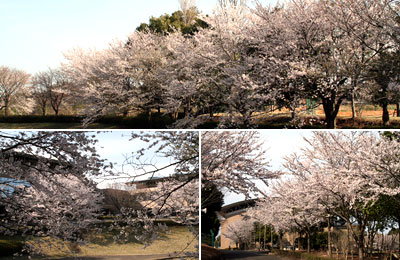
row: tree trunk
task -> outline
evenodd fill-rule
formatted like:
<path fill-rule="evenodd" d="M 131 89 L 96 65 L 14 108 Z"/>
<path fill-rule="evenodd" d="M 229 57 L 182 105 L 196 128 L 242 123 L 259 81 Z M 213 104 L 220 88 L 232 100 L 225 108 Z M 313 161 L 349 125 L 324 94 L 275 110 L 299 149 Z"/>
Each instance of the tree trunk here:
<path fill-rule="evenodd" d="M 355 120 L 357 116 L 356 114 L 355 101 L 355 97 L 354 88 L 351 93 L 351 100 L 352 114 L 352 118 L 353 122 Z"/>
<path fill-rule="evenodd" d="M 340 99 L 336 102 L 334 97 L 328 98 L 330 99 L 323 98 L 322 101 L 325 116 L 325 120 L 328 129 L 336 129 L 336 118 L 339 111 L 340 106 L 342 102 L 342 99 Z"/>
<path fill-rule="evenodd" d="M 157 110 L 160 115 L 161 112 L 161 108 L 162 107 L 158 106 Z"/>
<path fill-rule="evenodd" d="M 328 129 L 336 129 L 337 125 L 336 124 L 336 116 L 330 115 L 332 114 L 325 113 L 325 119 L 327 126 Z"/>
<path fill-rule="evenodd" d="M 271 251 L 273 247 L 273 228 L 271 225 L 270 229 L 271 243 Z"/>
<path fill-rule="evenodd" d="M 145 115 L 147 120 L 147 122 L 151 122 L 151 110 L 150 109 L 146 109 L 145 111 Z"/>
<path fill-rule="evenodd" d="M 400 103 L 396 103 L 396 116 L 399 117 L 400 117 Z"/>
<path fill-rule="evenodd" d="M 280 231 L 279 236 L 280 251 L 281 250 L 283 250 L 283 242 L 282 237 L 283 239 L 283 235 Z"/>
<path fill-rule="evenodd" d="M 383 102 L 381 106 L 382 106 L 383 111 L 382 118 L 383 125 L 385 126 L 389 125 L 389 115 L 388 106 L 388 102 Z"/>
<path fill-rule="evenodd" d="M 332 258 L 332 254 L 331 241 L 331 228 L 330 217 L 328 217 L 328 239 L 327 237 L 328 241 L 328 257 L 331 258 Z"/>
<path fill-rule="evenodd" d="M 360 230 L 360 234 L 358 235 L 358 239 L 359 255 L 359 260 L 364 260 L 364 235 L 362 230 Z"/>
<path fill-rule="evenodd" d="M 345 251 L 346 250 L 345 254 L 346 256 L 346 260 L 348 259 L 348 254 L 350 242 L 351 237 L 350 234 L 350 230 L 348 230 L 347 235 L 347 240 L 346 247 Z"/>
<path fill-rule="evenodd" d="M 301 239 L 301 234 L 298 239 L 298 244 L 297 242 L 298 250 L 302 250 Z"/>
<path fill-rule="evenodd" d="M 399 229 L 398 232 L 399 230 L 398 235 L 398 244 L 399 242 L 398 248 L 398 252 L 400 256 L 400 219 L 397 219 L 397 221 Z"/>
<path fill-rule="evenodd" d="M 5 102 L 4 108 L 5 110 L 4 111 L 4 115 L 7 117 L 9 113 L 9 103 L 7 99 Z"/>
<path fill-rule="evenodd" d="M 261 234 L 260 229 L 260 225 L 259 224 L 257 225 L 258 229 L 257 227 L 258 231 L 258 240 L 259 244 L 258 247 L 260 251 L 261 248 L 261 236 L 260 232 Z"/>
<path fill-rule="evenodd" d="M 310 232 L 305 233 L 307 234 L 307 252 L 310 253 L 311 251 L 311 243 Z"/>
<path fill-rule="evenodd" d="M 353 260 L 353 245 L 351 245 L 350 248 L 351 259 Z"/>
<path fill-rule="evenodd" d="M 185 107 L 184 106 L 184 111 L 185 117 L 188 117 L 190 115 L 191 107 L 191 98 L 189 98 L 191 97 L 187 98 L 187 103 Z"/>
<path fill-rule="evenodd" d="M 266 237 L 266 225 L 264 225 L 264 235 L 263 240 L 264 238 L 263 243 L 263 248 L 265 251 Z"/>

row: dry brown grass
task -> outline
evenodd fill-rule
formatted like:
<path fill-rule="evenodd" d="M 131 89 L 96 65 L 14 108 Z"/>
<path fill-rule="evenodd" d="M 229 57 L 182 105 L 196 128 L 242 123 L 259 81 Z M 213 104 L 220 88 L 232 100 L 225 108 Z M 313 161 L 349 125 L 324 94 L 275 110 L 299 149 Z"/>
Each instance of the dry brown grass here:
<path fill-rule="evenodd" d="M 95 238 L 92 234 L 92 242 L 86 245 L 79 245 L 72 243 L 47 239 L 44 243 L 32 240 L 29 243 L 37 248 L 40 252 L 48 257 L 64 257 L 76 254 L 78 256 L 91 256 L 140 255 L 169 254 L 180 253 L 181 251 L 188 252 L 195 252 L 198 240 L 190 233 L 186 227 L 180 226 L 169 227 L 169 231 L 163 234 L 149 246 L 145 247 L 136 241 L 118 242 L 114 241 L 111 234 L 106 233 L 98 234 Z"/>

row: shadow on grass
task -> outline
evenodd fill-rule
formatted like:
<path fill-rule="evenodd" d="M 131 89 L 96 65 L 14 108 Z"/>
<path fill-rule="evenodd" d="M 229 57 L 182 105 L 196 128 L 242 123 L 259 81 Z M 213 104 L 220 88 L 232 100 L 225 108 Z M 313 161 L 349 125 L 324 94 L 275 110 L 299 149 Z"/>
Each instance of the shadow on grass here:
<path fill-rule="evenodd" d="M 79 116 L 59 115 L 61 116 L 43 116 L 28 115 L 24 116 L 7 116 L 9 117 L 0 116 L 0 128 L 7 129 L 83 129 L 82 122 L 84 118 Z M 166 129 L 171 127 L 174 122 L 170 115 L 162 113 L 153 113 L 150 121 L 144 113 L 133 116 L 124 117 L 120 116 L 104 116 L 88 126 L 87 129 Z M 301 115 L 300 119 L 306 123 L 300 127 L 291 125 L 291 116 L 287 113 L 280 113 L 278 114 L 268 115 L 258 119 L 259 123 L 253 128 L 260 129 L 291 129 L 295 128 L 312 129 L 325 129 L 326 127 L 323 122 L 324 116 Z M 366 117 L 353 120 L 347 117 L 338 117 L 337 122 L 337 128 L 350 129 L 384 129 L 382 128 L 396 129 L 400 127 L 400 121 L 396 117 L 391 117 L 391 124 L 388 126 L 382 126 L 382 122 L 379 117 Z M 211 120 L 205 122 L 196 127 L 198 129 L 217 129 L 220 117 L 216 116 Z M 247 126 L 239 126 L 235 128 L 247 128 Z M 184 114 L 180 113 L 178 118 L 182 118 Z"/>
<path fill-rule="evenodd" d="M 14 253 L 18 253 L 22 250 L 24 245 L 24 241 L 22 237 L 18 236 L 11 237 L 7 236 L 0 236 L 0 257 L 5 256 L 13 255 Z"/>
<path fill-rule="evenodd" d="M 102 246 L 109 246 L 115 243 L 119 245 L 131 243 L 139 244 L 144 246 L 144 243 L 136 239 L 135 235 L 139 231 L 130 232 L 129 228 L 127 231 L 128 236 L 120 235 L 120 230 L 115 230 L 117 229 L 110 230 L 106 227 L 103 227 L 103 231 L 99 233 L 94 232 L 87 234 L 87 238 L 88 238 L 91 244 Z M 168 235 L 170 231 L 168 230 L 166 231 L 160 231 L 156 240 L 166 241 L 169 239 Z"/>

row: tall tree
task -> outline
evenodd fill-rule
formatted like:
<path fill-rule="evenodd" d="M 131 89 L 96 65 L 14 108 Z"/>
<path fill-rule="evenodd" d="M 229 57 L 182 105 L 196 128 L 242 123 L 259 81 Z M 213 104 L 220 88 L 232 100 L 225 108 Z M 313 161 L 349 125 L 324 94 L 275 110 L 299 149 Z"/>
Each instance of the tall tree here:
<path fill-rule="evenodd" d="M 276 177 L 277 174 L 268 169 L 269 165 L 264 156 L 263 143 L 259 136 L 259 132 L 250 132 L 244 131 L 242 132 L 203 132 L 201 137 L 202 139 L 201 145 L 202 159 L 202 177 L 203 185 L 212 184 L 216 185 L 220 189 L 226 189 L 231 192 L 245 194 L 247 198 L 252 194 L 264 194 L 263 188 L 258 188 L 254 181 L 258 180 L 267 185 L 271 179 Z"/>
<path fill-rule="evenodd" d="M 132 141 L 144 141 L 143 148 L 133 151 L 131 155 L 127 157 L 124 165 L 124 169 L 130 169 L 125 172 L 118 173 L 119 177 L 114 175 L 110 176 L 112 179 L 119 178 L 130 182 L 145 178 L 150 180 L 162 178 L 154 188 L 154 192 L 149 192 L 141 195 L 140 198 L 143 202 L 142 208 L 127 207 L 122 210 L 119 217 L 113 223 L 113 227 L 117 230 L 126 230 L 126 232 L 120 232 L 120 237 L 133 236 L 143 243 L 148 244 L 158 237 L 158 231 L 165 228 L 160 226 L 157 221 L 166 217 L 177 223 L 185 225 L 194 235 L 193 241 L 198 240 L 199 205 L 199 137 L 197 132 L 189 131 L 166 131 L 164 132 L 150 132 L 132 133 Z M 150 149 L 154 152 L 155 157 L 146 159 L 145 151 Z M 161 167 L 157 159 L 164 160 Z"/>
<path fill-rule="evenodd" d="M 70 92 L 70 86 L 71 84 L 67 78 L 66 74 L 59 70 L 50 69 L 47 71 L 41 72 L 34 76 L 32 81 L 35 88 L 34 92 L 34 96 L 36 100 L 41 108 L 43 114 L 45 110 L 46 104 L 48 101 L 56 116 L 59 114 L 61 106 Z"/>
<path fill-rule="evenodd" d="M 98 192 L 90 178 L 99 175 L 104 166 L 103 162 L 97 155 L 94 146 L 97 140 L 82 132 L 0 132 L 0 205 L 4 208 L 0 222 L 0 232 L 5 235 L 15 235 L 58 238 L 70 241 L 82 241 L 82 234 L 90 225 L 94 223 L 99 212 L 102 196 Z"/>
<path fill-rule="evenodd" d="M 28 90 L 26 85 L 28 82 L 30 75 L 23 71 L 6 67 L 1 65 L 0 70 L 0 110 L 4 110 L 4 115 L 7 116 L 9 115 L 10 107 L 15 106 L 20 109 L 30 112 L 31 106 L 26 97 L 30 94 Z"/>
<path fill-rule="evenodd" d="M 392 196 L 400 192 L 399 183 L 396 169 L 400 149 L 397 142 L 385 140 L 372 133 L 326 133 L 318 132 L 308 140 L 310 147 L 303 150 L 302 154 L 288 157 L 286 167 L 293 174 L 304 181 L 310 192 L 316 196 L 318 203 L 330 213 L 339 216 L 346 221 L 349 230 L 358 246 L 360 258 L 365 256 L 365 230 L 372 211 L 370 209 L 382 194 Z M 338 179 L 343 180 L 338 183 Z"/>

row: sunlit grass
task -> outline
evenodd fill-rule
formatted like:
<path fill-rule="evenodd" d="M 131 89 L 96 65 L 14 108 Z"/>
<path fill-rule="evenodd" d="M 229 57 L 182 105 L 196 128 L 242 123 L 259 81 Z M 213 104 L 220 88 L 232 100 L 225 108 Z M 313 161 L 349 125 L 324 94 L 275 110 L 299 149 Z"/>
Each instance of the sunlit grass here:
<path fill-rule="evenodd" d="M 44 255 L 48 257 L 64 257 L 73 255 L 80 256 L 100 256 L 123 255 L 141 255 L 164 254 L 171 254 L 183 252 L 196 252 L 197 239 L 190 233 L 186 227 L 180 226 L 173 226 L 168 228 L 168 232 L 163 234 L 148 247 L 144 247 L 144 245 L 135 241 L 130 241 L 118 243 L 112 239 L 112 234 L 108 233 L 107 232 L 90 236 L 92 242 L 86 245 L 77 245 L 72 243 L 45 239 L 42 243 L 31 239 L 28 243 L 37 249 Z"/>

